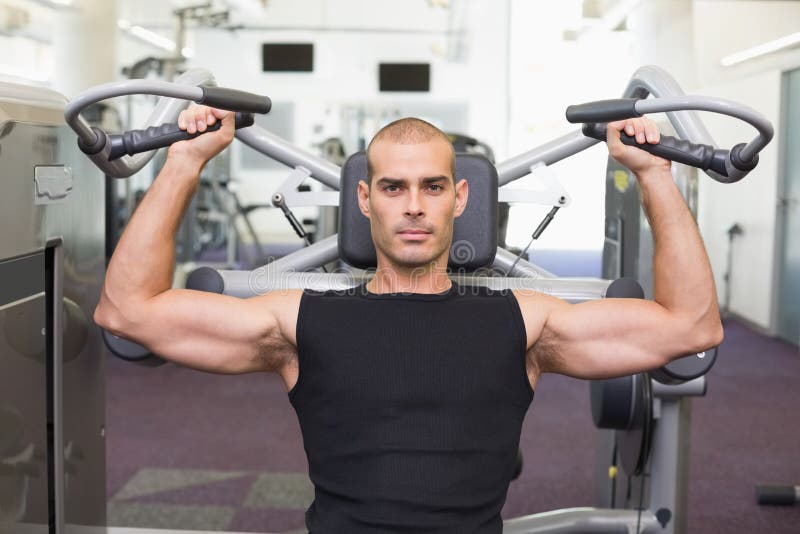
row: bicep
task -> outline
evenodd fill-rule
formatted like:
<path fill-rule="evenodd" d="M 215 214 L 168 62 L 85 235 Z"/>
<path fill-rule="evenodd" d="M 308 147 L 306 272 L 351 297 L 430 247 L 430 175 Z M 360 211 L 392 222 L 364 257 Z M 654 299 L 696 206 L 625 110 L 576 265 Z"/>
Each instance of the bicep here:
<path fill-rule="evenodd" d="M 224 373 L 240 373 L 262 370 L 276 370 L 286 345 L 275 310 L 275 304 L 269 295 L 243 299 L 217 294 L 181 289 L 173 289 L 156 296 L 141 304 L 139 309 L 134 313 L 122 334 L 144 345 L 154 353 L 176 363 L 204 371 Z"/>
<path fill-rule="evenodd" d="M 597 379 L 623 376 L 658 368 L 676 356 L 689 353 L 690 345 L 685 336 L 688 330 L 678 317 L 656 302 L 638 299 L 615 298 L 591 301 L 573 305 L 553 298 L 549 303 L 547 317 L 539 338 L 531 349 L 542 372 L 553 372 L 584 379 Z"/>

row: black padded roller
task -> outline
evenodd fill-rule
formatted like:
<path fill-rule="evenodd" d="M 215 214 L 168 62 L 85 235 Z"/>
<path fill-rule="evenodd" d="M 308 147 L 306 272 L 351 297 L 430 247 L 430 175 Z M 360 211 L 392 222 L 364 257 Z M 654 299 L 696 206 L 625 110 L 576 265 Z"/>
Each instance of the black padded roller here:
<path fill-rule="evenodd" d="M 606 291 L 605 298 L 631 298 L 644 299 L 644 292 L 642 287 L 635 279 L 623 277 L 615 280 L 607 287 Z"/>
<path fill-rule="evenodd" d="M 217 270 L 210 267 L 201 267 L 191 272 L 188 276 L 185 283 L 186 289 L 196 290 L 214 293 L 222 294 L 224 290 L 224 280 Z"/>
<path fill-rule="evenodd" d="M 166 363 L 165 360 L 153 354 L 145 347 L 129 340 L 112 334 L 105 329 L 101 329 L 101 336 L 105 344 L 112 354 L 124 360 L 146 366 L 157 366 Z"/>
<path fill-rule="evenodd" d="M 757 502 L 761 505 L 771 505 L 788 506 L 798 504 L 798 487 L 794 486 L 783 486 L 765 485 L 756 487 Z"/>
<path fill-rule="evenodd" d="M 672 361 L 666 365 L 650 372 L 650 376 L 655 380 L 666 385 L 674 385 L 689 381 L 704 375 L 708 373 L 714 365 L 716 361 L 719 347 L 715 347 L 702 352 L 685 356 Z"/>
<path fill-rule="evenodd" d="M 602 429 L 629 430 L 634 418 L 633 411 L 633 390 L 635 386 L 633 376 L 626 376 L 617 378 L 601 380 L 594 380 L 590 382 L 590 399 L 592 418 L 596 427 Z"/>

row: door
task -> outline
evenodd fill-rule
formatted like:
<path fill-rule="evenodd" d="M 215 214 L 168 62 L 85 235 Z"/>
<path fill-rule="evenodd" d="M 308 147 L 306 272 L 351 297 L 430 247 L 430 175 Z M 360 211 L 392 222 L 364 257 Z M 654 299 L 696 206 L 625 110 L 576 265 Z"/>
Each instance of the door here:
<path fill-rule="evenodd" d="M 777 295 L 777 319 L 776 330 L 779 337 L 796 345 L 800 345 L 800 153 L 797 149 L 800 144 L 800 68 L 784 74 L 783 108 L 784 112 L 783 123 L 784 140 L 783 145 L 783 171 L 779 181 L 778 216 L 778 227 L 781 235 L 778 242 L 780 249 L 778 256 L 779 260 Z"/>

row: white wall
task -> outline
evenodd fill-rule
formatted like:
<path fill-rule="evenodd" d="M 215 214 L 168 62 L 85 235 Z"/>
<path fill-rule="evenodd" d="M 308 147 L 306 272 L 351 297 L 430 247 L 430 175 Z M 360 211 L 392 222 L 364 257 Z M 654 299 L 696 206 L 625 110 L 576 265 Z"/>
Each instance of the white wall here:
<path fill-rule="evenodd" d="M 105 0 L 75 0 L 73 9 L 59 13 L 52 33 L 54 41 L 54 70 L 52 87 L 71 99 L 88 87 L 111 81 L 116 75 L 117 16 L 116 11 L 116 3 Z"/>
<path fill-rule="evenodd" d="M 736 238 L 732 273 L 731 310 L 767 330 L 774 331 L 772 305 L 777 287 L 773 274 L 776 266 L 776 213 L 779 173 L 781 166 L 779 149 L 781 132 L 781 79 L 784 71 L 800 67 L 800 48 L 788 49 L 731 67 L 721 67 L 720 58 L 800 30 L 800 2 L 760 1 L 725 2 L 707 0 L 694 2 L 694 31 L 697 48 L 696 61 L 698 86 L 696 92 L 724 97 L 747 104 L 766 116 L 773 123 L 776 135 L 770 145 L 761 153 L 759 166 L 741 182 L 726 186 L 706 179 L 700 182 L 699 222 L 714 270 L 721 303 L 724 296 L 723 277 L 726 269 L 727 239 L 725 231 L 736 221 L 744 228 L 744 235 Z M 719 145 L 728 146 L 748 141 L 754 136 L 754 129 L 740 122 L 709 114 L 703 117 Z M 725 24 L 708 24 L 714 20 L 724 20 Z"/>
<path fill-rule="evenodd" d="M 800 31 L 800 2 L 773 0 L 742 0 L 733 2 L 725 0 L 694 0 L 694 30 L 696 49 L 696 67 L 699 87 L 713 86 L 729 80 L 743 79 L 765 71 L 786 70 L 800 65 L 800 47 L 788 49 L 730 67 L 723 67 L 720 63 L 721 58 L 766 42 Z"/>
<path fill-rule="evenodd" d="M 509 96 L 509 145 L 511 154 L 524 152 L 580 127 L 566 122 L 564 114 L 568 105 L 594 100 L 620 97 L 636 65 L 633 61 L 634 44 L 629 33 L 604 33 L 569 42 L 561 40 L 564 29 L 580 15 L 580 5 L 574 2 L 549 2 L 544 10 L 543 3 L 524 0 L 513 0 L 512 5 L 511 66 Z M 598 259 L 603 244 L 605 171 L 607 152 L 602 144 L 552 166 L 563 187 L 570 193 L 573 203 L 560 211 L 552 223 L 534 246 L 535 250 L 572 250 L 595 251 Z M 529 242 L 531 235 L 550 207 L 528 204 L 512 205 L 509 222 L 508 245 L 523 247 Z M 530 176 L 513 183 L 514 187 L 532 187 L 535 179 Z"/>
<path fill-rule="evenodd" d="M 742 226 L 744 234 L 736 238 L 734 246 L 730 309 L 734 312 L 767 329 L 772 328 L 771 309 L 774 287 L 773 271 L 775 258 L 776 206 L 779 159 L 779 141 L 775 138 L 761 154 L 758 167 L 739 183 L 726 185 L 707 179 L 699 181 L 699 222 L 715 275 L 720 301 L 724 299 L 723 277 L 726 269 L 728 247 L 726 231 L 736 222 Z M 781 73 L 775 69 L 703 89 L 702 92 L 745 103 L 761 113 L 780 130 Z M 750 140 L 754 134 L 752 127 L 722 116 L 710 115 L 704 119 L 719 146 L 729 147 Z"/>

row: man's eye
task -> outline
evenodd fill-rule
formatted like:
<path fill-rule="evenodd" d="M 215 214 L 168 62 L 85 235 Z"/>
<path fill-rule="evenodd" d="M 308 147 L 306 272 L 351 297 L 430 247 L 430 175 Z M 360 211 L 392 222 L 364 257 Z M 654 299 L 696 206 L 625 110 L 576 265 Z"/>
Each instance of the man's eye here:
<path fill-rule="evenodd" d="M 398 190 L 399 189 L 397 185 L 388 185 L 383 188 L 384 190 L 385 191 L 394 192 Z"/>
<path fill-rule="evenodd" d="M 428 187 L 432 190 L 435 191 L 440 191 L 444 189 L 441 185 L 436 184 L 432 184 Z"/>

